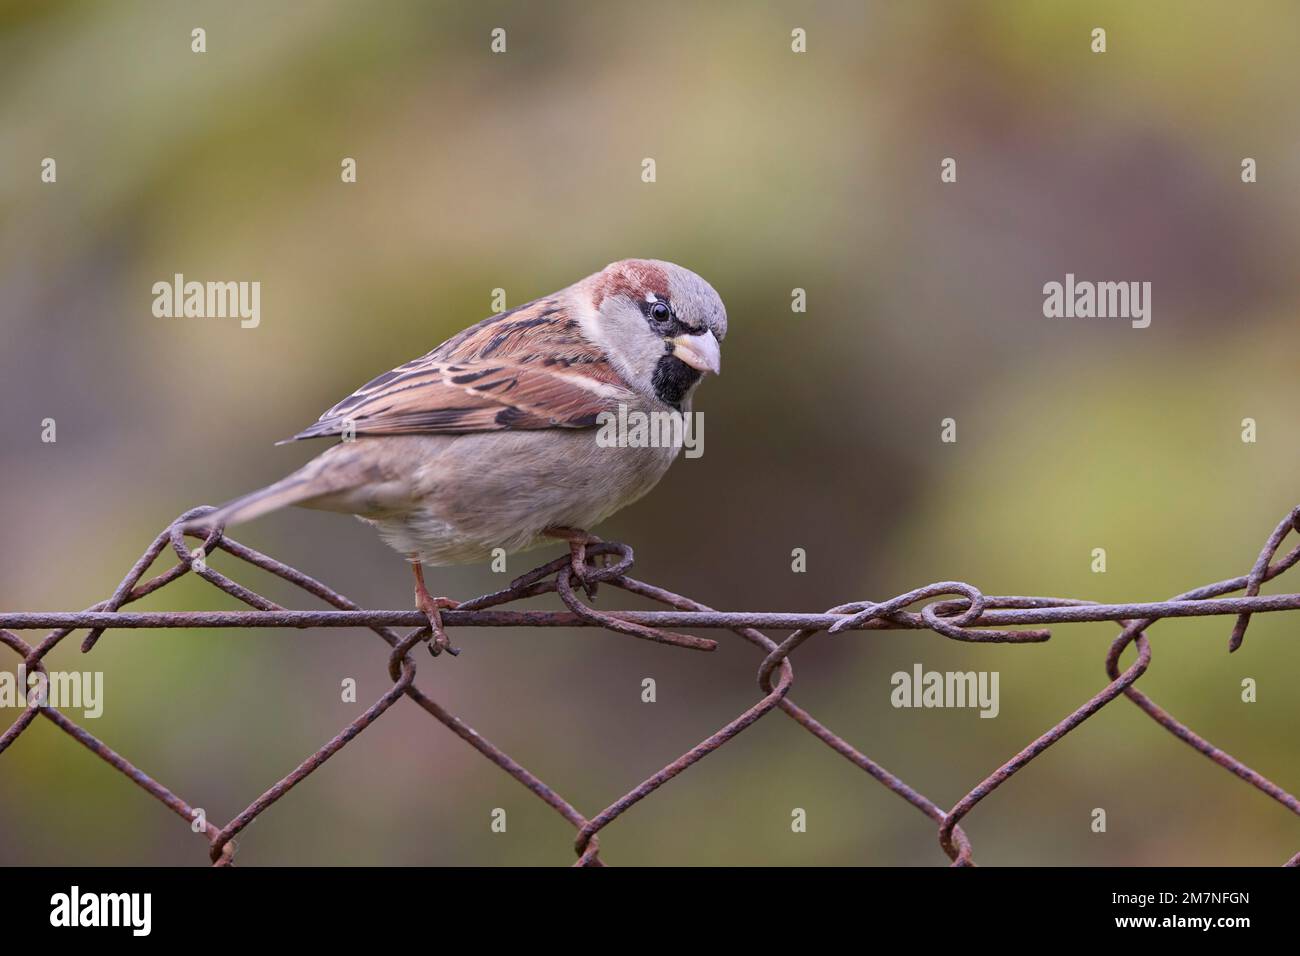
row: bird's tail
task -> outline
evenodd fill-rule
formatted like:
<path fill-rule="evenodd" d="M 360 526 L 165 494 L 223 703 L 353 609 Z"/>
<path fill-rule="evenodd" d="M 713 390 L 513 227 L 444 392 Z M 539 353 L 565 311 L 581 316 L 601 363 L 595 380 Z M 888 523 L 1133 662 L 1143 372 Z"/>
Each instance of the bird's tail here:
<path fill-rule="evenodd" d="M 217 527 L 227 527 L 246 522 L 291 505 L 312 505 L 354 488 L 365 480 L 350 454 L 336 452 L 349 446 L 339 444 L 282 480 L 237 498 L 185 523 L 186 531 L 204 532 Z"/>

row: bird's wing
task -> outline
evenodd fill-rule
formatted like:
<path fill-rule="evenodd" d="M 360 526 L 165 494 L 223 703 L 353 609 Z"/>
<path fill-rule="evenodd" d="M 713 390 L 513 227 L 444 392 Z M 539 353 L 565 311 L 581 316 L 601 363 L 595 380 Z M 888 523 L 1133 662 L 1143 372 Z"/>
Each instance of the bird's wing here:
<path fill-rule="evenodd" d="M 612 411 L 635 397 L 602 353 L 583 336 L 569 309 L 556 298 L 546 298 L 489 318 L 455 336 L 426 355 L 380 375 L 325 412 L 315 424 L 294 436 L 293 440 L 350 433 L 355 435 L 461 433 L 515 429 L 580 428 L 596 426 L 599 412 Z"/>

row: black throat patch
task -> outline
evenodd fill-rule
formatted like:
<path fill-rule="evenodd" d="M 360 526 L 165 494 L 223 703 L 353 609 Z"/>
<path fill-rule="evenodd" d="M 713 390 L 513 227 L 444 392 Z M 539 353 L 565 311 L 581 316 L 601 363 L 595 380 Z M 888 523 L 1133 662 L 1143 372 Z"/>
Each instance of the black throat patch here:
<path fill-rule="evenodd" d="M 690 389 L 698 382 L 702 375 L 700 371 L 690 366 L 672 354 L 665 354 L 660 359 L 653 374 L 652 383 L 656 396 L 666 404 L 679 411 L 682 400 Z"/>

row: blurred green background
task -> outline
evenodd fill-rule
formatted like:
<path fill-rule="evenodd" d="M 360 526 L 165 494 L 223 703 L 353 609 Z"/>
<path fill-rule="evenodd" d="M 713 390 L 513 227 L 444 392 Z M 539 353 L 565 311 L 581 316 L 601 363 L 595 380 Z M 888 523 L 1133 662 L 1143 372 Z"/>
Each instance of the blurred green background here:
<path fill-rule="evenodd" d="M 627 256 L 666 257 L 703 274 L 722 294 L 731 319 L 722 378 L 704 384 L 705 456 L 679 462 L 655 493 L 596 530 L 635 544 L 639 576 L 721 608 L 815 610 L 946 579 L 969 580 L 986 591 L 1145 601 L 1246 572 L 1270 529 L 1300 498 L 1300 381 L 1295 374 L 1300 116 L 1294 108 L 1300 11 L 1293 3 L 316 3 L 6 2 L 0 9 L 0 528 L 0 608 L 73 611 L 105 598 L 154 534 L 187 507 L 224 500 L 285 474 L 322 446 L 272 447 L 352 389 L 487 314 L 496 286 L 516 305 Z M 111 631 L 88 658 L 70 637 L 48 659 L 51 668 L 104 670 L 106 712 L 87 729 L 223 824 L 386 690 L 386 649 L 367 631 Z M 753 703 L 758 654 L 736 637 L 708 656 L 584 630 L 458 632 L 459 660 L 417 658 L 422 687 L 591 815 Z M 820 636 L 796 653 L 793 700 L 944 807 L 1103 686 L 1111 625 L 1062 626 L 1048 645 L 964 646 L 927 633 Z M 1279 864 L 1300 847 L 1300 820 L 1187 747 L 1121 699 L 1099 713 L 984 802 L 964 823 L 981 864 Z M 572 860 L 570 826 L 409 701 L 402 701 L 242 835 L 239 863 L 557 864 Z M 776 713 L 633 809 L 601 835 L 609 863 L 944 864 L 933 823 Z M 43 720 L 0 757 L 0 863 L 204 863 L 204 846 L 182 821 Z M 1231 658 L 1228 617 L 1153 627 L 1153 664 L 1139 685 L 1180 719 L 1293 792 L 1298 788 L 1295 616 L 1262 615 Z M 292 510 L 240 529 L 237 537 L 321 578 L 370 608 L 410 605 L 409 571 L 366 527 L 345 517 Z M 1001 672 L 1001 715 L 892 709 L 890 674 L 914 665 Z M 1041 286 L 1069 272 L 1085 279 L 1152 281 L 1153 324 L 1043 318 Z M 174 275 L 262 282 L 262 323 L 153 317 L 151 285 Z M 188 577 L 138 608 L 230 608 L 234 601 Z M 432 571 L 433 590 L 462 598 L 502 586 L 502 576 L 473 566 Z M 217 556 L 212 564 L 293 607 L 314 602 Z M 360 704 L 339 701 L 342 678 L 357 678 Z M 957 158 L 958 183 L 940 184 L 939 161 Z M 1108 53 L 1089 52 L 1092 27 L 1108 29 Z M 340 183 L 341 158 L 357 158 L 358 183 Z M 957 419 L 958 443 L 939 442 L 940 419 Z M 489 52 L 492 28 L 507 29 L 508 53 Z M 1244 156 L 1258 160 L 1259 182 L 1240 182 Z M 1108 573 L 1090 572 L 1094 547 L 1108 549 Z M 1258 703 L 1240 702 L 1244 677 L 1259 681 Z M 1240 441 L 1242 418 L 1258 420 L 1258 443 Z M 792 288 L 807 289 L 808 313 L 791 313 Z M 656 678 L 658 703 L 640 702 L 642 678 Z M 39 181 L 45 156 L 58 160 L 56 185 Z M 1094 807 L 1108 810 L 1108 833 L 1090 832 Z M 807 54 L 790 52 L 792 28 L 807 30 Z M 794 547 L 807 549 L 808 573 L 790 572 Z M 808 811 L 807 833 L 790 832 L 793 807 Z M 40 442 L 42 419 L 57 420 L 57 443 Z M 189 51 L 196 26 L 207 29 L 207 53 Z M 658 182 L 640 182 L 645 156 L 656 158 Z M 495 807 L 508 811 L 505 835 L 488 827 Z M 512 575 L 547 555 L 512 558 Z"/>

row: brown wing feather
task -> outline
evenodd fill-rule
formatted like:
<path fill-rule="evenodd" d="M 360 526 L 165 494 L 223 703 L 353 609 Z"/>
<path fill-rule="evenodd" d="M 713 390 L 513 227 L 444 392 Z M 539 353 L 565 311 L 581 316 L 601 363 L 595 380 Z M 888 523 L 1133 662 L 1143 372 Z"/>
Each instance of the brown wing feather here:
<path fill-rule="evenodd" d="M 293 437 L 299 439 L 342 434 L 350 421 L 356 434 L 459 433 L 513 429 L 574 428 L 594 427 L 598 413 L 613 410 L 633 396 L 600 351 L 582 336 L 577 323 L 559 301 L 547 297 L 478 323 L 421 357 L 379 376 L 324 413 L 316 423 Z"/>

